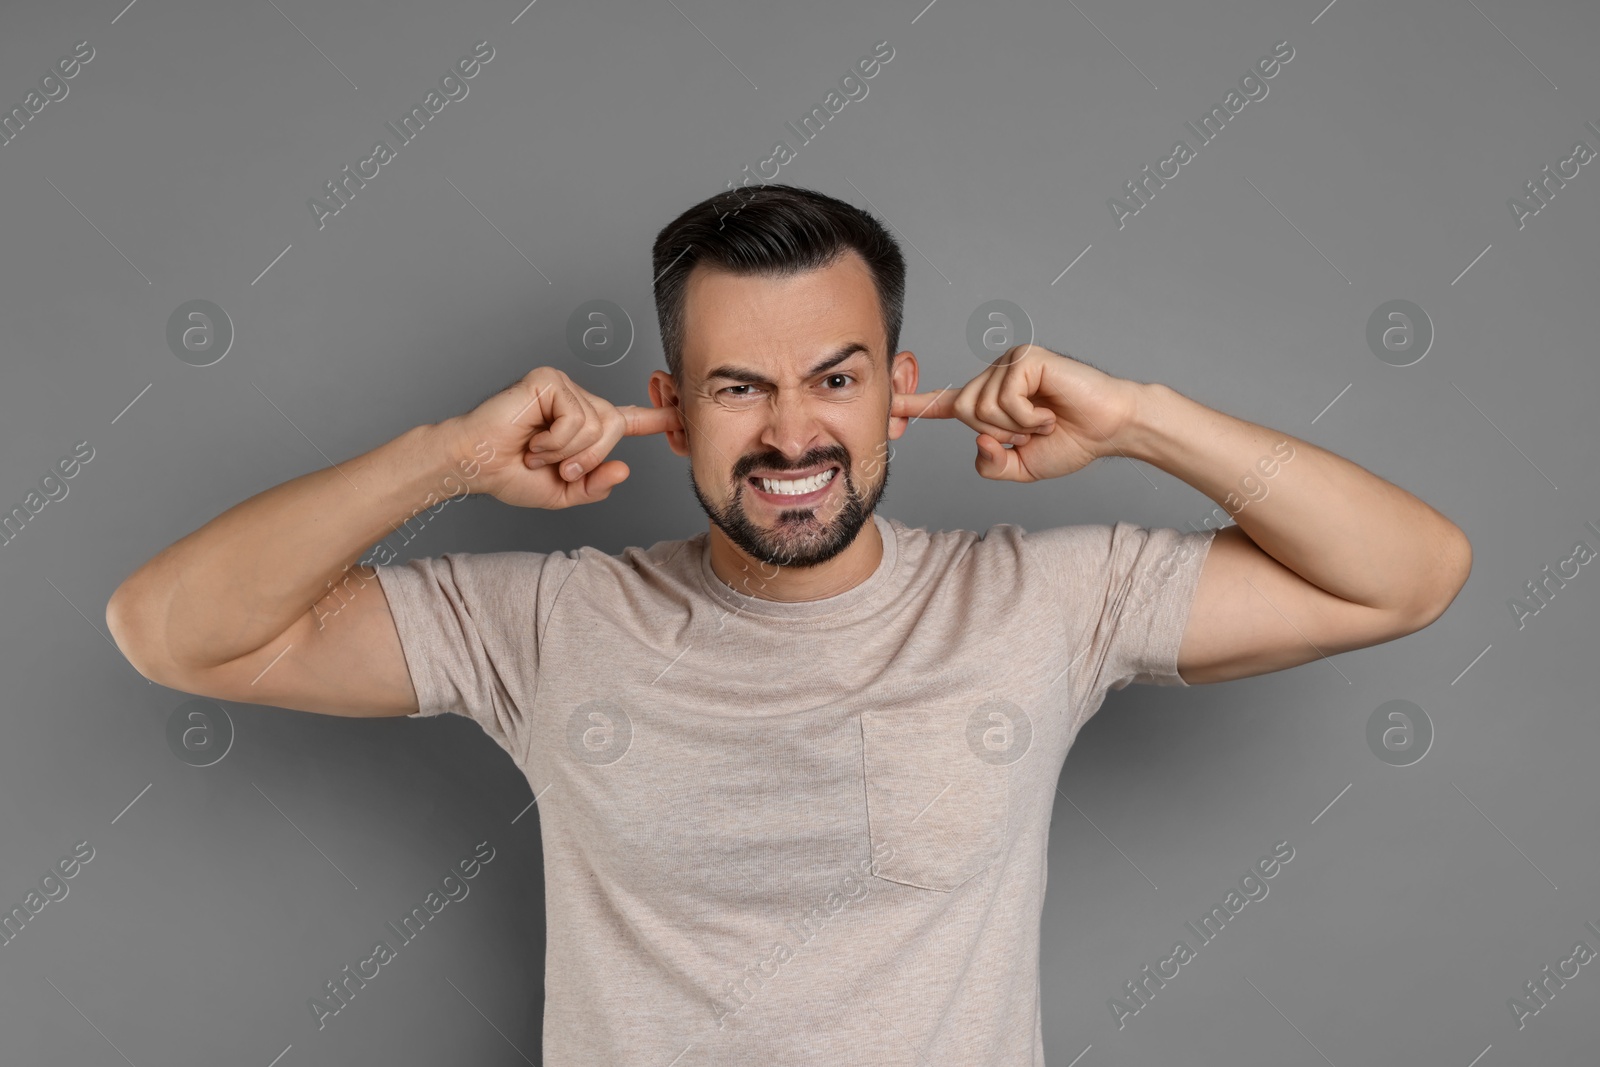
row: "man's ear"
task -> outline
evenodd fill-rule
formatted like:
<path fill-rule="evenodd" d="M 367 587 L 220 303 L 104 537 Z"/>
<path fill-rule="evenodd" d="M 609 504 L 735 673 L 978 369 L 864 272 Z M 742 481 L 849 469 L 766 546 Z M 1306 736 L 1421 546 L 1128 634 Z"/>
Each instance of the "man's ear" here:
<path fill-rule="evenodd" d="M 911 394 L 916 392 L 919 379 L 919 370 L 916 358 L 910 350 L 903 350 L 894 357 L 891 376 L 892 392 L 898 394 Z M 896 440 L 904 434 L 910 422 L 908 417 L 894 416 L 889 419 L 889 439 Z"/>
<path fill-rule="evenodd" d="M 682 414 L 681 407 L 682 399 L 670 374 L 664 371 L 658 370 L 652 373 L 648 386 L 649 395 L 653 406 L 660 408 L 679 408 L 679 425 L 688 426 L 687 420 Z M 674 453 L 680 456 L 688 456 L 687 435 L 684 429 L 665 431 L 668 444 Z"/>

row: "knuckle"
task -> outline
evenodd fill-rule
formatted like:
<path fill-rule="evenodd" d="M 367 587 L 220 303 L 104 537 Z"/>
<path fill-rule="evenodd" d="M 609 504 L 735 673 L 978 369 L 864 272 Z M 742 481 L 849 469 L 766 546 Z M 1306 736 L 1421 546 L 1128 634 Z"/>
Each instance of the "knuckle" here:
<path fill-rule="evenodd" d="M 541 366 L 533 369 L 521 378 L 518 383 L 529 397 L 537 396 L 541 389 L 548 388 L 555 372 L 553 368 Z"/>

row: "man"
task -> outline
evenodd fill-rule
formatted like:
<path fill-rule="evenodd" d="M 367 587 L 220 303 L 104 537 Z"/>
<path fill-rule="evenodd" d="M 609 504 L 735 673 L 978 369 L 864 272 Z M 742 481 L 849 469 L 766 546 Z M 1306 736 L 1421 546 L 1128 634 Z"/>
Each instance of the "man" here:
<path fill-rule="evenodd" d="M 145 677 L 194 694 L 335 715 L 469 715 L 518 763 L 538 799 L 548 887 L 544 1062 L 593 1065 L 920 1064 L 1007 1067 L 1043 1063 L 1037 955 L 1053 789 L 1073 738 L 1110 690 L 1135 682 L 1185 686 L 1270 672 L 1413 633 L 1440 616 L 1466 581 L 1472 553 L 1463 532 L 1416 497 L 1309 443 L 1208 409 L 1161 384 L 1129 382 L 1035 345 L 1012 349 L 962 388 L 919 395 L 916 357 L 898 348 L 906 269 L 893 239 L 871 216 L 835 199 L 786 185 L 700 202 L 660 232 L 654 247 L 657 307 L 668 368 L 650 376 L 651 407 L 615 406 L 544 366 L 467 413 L 415 429 L 337 468 L 306 474 L 239 504 L 145 563 L 112 596 L 106 617 L 119 646 Z M 1157 465 L 1235 511 L 1239 525 L 1215 532 L 1102 525 L 927 532 L 875 514 L 888 474 L 888 446 L 916 419 L 958 419 L 977 432 L 977 473 L 1012 482 L 1062 477 L 1105 455 Z M 352 571 L 361 553 L 462 474 L 481 492 L 518 506 L 561 508 L 606 499 L 630 469 L 607 455 L 622 436 L 661 434 L 687 466 L 709 530 L 642 549 L 461 554 Z"/>

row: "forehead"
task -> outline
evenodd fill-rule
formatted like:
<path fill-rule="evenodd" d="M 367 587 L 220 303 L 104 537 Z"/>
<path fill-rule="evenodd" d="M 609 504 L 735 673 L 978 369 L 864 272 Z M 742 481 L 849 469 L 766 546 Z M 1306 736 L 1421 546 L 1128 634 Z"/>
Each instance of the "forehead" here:
<path fill-rule="evenodd" d="M 729 363 L 767 370 L 790 369 L 797 373 L 850 340 L 864 342 L 875 355 L 886 343 L 876 289 L 865 261 L 852 250 L 825 268 L 782 277 L 736 275 L 697 264 L 686 283 L 683 350 L 685 372 L 696 378 L 708 367 Z"/>

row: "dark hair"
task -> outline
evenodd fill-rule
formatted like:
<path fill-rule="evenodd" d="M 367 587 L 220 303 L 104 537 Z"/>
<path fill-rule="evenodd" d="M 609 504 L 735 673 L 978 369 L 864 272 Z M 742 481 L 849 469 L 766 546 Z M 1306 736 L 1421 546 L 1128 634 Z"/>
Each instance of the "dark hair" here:
<path fill-rule="evenodd" d="M 886 336 L 886 360 L 891 361 L 898 348 L 904 308 L 905 263 L 897 242 L 876 218 L 855 206 L 821 193 L 784 184 L 767 184 L 718 194 L 689 208 L 658 233 L 652 251 L 655 302 L 668 371 L 681 386 L 682 358 L 687 279 L 697 263 L 739 275 L 785 276 L 827 267 L 851 249 L 864 259 L 873 277 Z"/>

